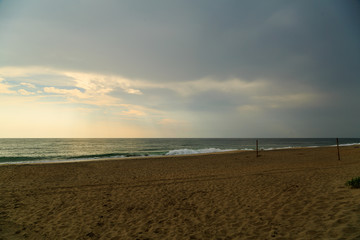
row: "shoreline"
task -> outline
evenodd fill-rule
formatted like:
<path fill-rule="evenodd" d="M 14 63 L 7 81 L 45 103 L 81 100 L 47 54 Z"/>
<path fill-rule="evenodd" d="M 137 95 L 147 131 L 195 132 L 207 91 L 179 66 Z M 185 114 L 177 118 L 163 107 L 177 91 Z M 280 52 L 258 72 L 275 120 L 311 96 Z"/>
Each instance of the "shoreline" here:
<path fill-rule="evenodd" d="M 203 156 L 211 154 L 233 153 L 234 152 L 254 152 L 257 150 L 249 149 L 243 149 L 245 150 L 239 149 L 241 150 L 224 150 L 216 152 L 200 153 L 190 154 L 158 155 L 140 156 L 122 157 L 100 158 L 94 158 L 86 159 L 88 158 L 70 159 L 46 160 L 23 161 L 5 162 L 0 162 L 0 166 L 17 165 L 27 165 L 48 164 L 53 164 L 74 163 L 104 161 L 109 161 L 113 160 L 115 161 L 128 160 L 141 159 L 162 158 L 180 156 L 180 157 L 193 156 Z M 317 146 L 295 147 L 285 147 L 275 148 L 259 149 L 259 152 L 277 151 L 282 150 L 303 149 L 326 148 L 336 148 L 336 145 L 330 145 L 328 146 Z M 340 144 L 339 147 L 341 148 L 345 147 L 360 146 L 360 143 L 352 143 L 350 144 Z"/>

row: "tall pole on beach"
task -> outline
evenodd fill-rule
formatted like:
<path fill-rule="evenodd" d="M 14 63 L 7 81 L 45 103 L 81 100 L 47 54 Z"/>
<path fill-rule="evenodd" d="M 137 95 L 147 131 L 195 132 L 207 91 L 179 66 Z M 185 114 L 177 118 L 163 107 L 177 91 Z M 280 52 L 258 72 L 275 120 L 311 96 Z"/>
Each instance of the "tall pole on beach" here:
<path fill-rule="evenodd" d="M 258 140 L 256 140 L 256 157 L 259 157 L 258 152 Z"/>
<path fill-rule="evenodd" d="M 341 160 L 340 157 L 339 145 L 339 141 L 338 138 L 336 138 L 337 146 L 338 160 L 340 161 Z"/>

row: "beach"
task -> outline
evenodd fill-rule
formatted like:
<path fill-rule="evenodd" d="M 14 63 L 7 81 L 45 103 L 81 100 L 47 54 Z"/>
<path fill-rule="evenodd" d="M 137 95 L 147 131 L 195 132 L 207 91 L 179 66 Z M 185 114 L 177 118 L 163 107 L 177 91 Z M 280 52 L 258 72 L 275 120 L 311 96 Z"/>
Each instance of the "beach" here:
<path fill-rule="evenodd" d="M 360 146 L 341 147 L 339 162 L 336 147 L 305 148 L 263 151 L 258 158 L 254 151 L 239 151 L 181 156 L 170 156 L 64 163 L 44 164 L 0 165 L 0 239 L 360 239 L 360 189 L 352 189 L 344 184 L 352 178 L 360 176 Z"/>

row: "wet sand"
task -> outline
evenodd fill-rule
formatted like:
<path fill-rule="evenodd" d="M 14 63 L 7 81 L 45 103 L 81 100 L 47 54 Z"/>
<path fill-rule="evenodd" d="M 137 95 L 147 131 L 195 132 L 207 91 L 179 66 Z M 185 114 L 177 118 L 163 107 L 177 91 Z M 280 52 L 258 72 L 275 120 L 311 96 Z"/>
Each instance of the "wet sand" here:
<path fill-rule="evenodd" d="M 257 159 L 253 151 L 219 153 L 188 156 L 180 156 L 111 160 L 89 162 L 0 166 L 0 239 L 360 239 L 360 189 L 352 189 L 345 186 L 345 182 L 353 177 L 360 176 L 360 146 L 341 147 L 342 160 L 338 161 L 336 148 L 331 147 L 262 151 Z"/>

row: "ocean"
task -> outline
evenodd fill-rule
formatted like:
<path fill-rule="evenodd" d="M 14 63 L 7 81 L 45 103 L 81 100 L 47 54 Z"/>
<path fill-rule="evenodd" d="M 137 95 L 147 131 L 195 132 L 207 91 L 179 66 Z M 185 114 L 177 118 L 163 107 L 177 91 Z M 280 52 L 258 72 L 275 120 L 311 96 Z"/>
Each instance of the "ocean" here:
<path fill-rule="evenodd" d="M 189 154 L 219 152 L 223 151 L 240 150 L 254 150 L 256 139 L 252 138 L 151 138 L 110 138 L 106 139 L 92 138 L 88 139 L 82 138 L 48 138 L 44 139 L 38 138 L 31 139 L 27 138 L 18 139 L 10 138 L 4 138 L 0 140 L 0 164 L 38 163 L 45 162 L 79 161 L 86 160 L 98 160 L 108 158 L 121 158 L 141 156 L 184 155 Z M 301 147 L 336 146 L 336 139 L 332 138 L 259 138 L 259 149 L 266 150 L 289 148 Z M 360 144 L 360 138 L 340 138 L 339 141 L 341 146 L 357 144 Z"/>

